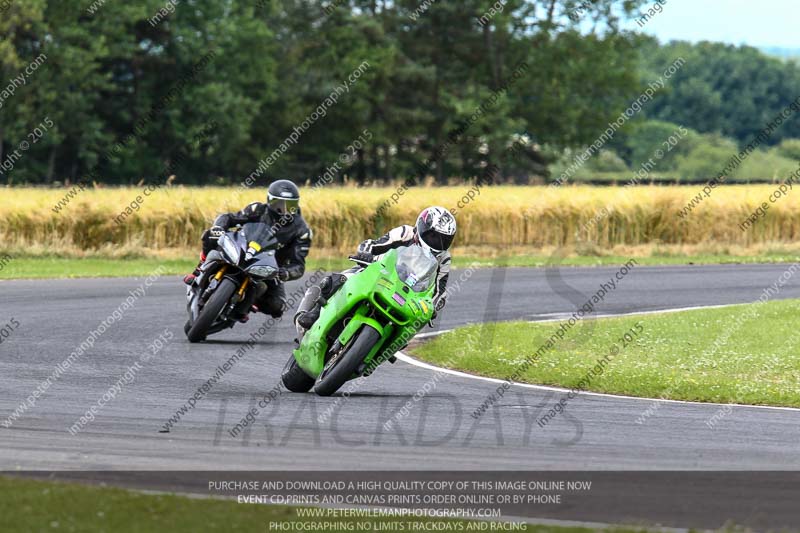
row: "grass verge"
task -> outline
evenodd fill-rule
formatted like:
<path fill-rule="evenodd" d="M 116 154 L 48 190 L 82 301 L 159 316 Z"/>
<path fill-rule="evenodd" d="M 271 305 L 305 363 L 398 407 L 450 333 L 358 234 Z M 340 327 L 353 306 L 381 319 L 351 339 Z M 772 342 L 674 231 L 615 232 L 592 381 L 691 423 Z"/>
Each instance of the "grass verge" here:
<path fill-rule="evenodd" d="M 14 478 L 0 477 L 0 531 L 79 531 L 83 533 L 168 531 L 172 533 L 218 531 L 262 532 L 275 530 L 285 523 L 281 531 L 314 531 L 325 532 L 382 530 L 387 531 L 411 531 L 410 523 L 420 524 L 419 519 L 392 518 L 366 519 L 340 518 L 311 519 L 299 517 L 295 508 L 286 506 L 238 504 L 234 501 L 214 499 L 200 499 L 174 495 L 150 494 L 120 489 Z M 541 533 L 555 531 L 559 533 L 588 533 L 590 529 L 524 525 L 518 531 Z M 434 530 L 449 531 L 467 531 L 469 522 L 450 520 L 432 520 L 450 526 Z M 609 529 L 611 533 L 628 533 L 645 530 L 623 529 Z M 297 529 L 290 527 L 295 522 L 304 522 L 305 528 Z M 356 527 L 366 522 L 374 525 L 367 529 Z"/>
<path fill-rule="evenodd" d="M 504 379 L 512 375 L 527 361 L 533 361 L 516 381 L 644 397 L 710 402 L 800 407 L 800 332 L 796 329 L 800 300 L 784 300 L 718 308 L 640 316 L 587 320 L 574 327 L 548 351 L 537 359 L 534 354 L 559 328 L 559 324 L 518 322 L 467 326 L 442 335 L 415 348 L 414 355 L 433 364 L 476 374 Z"/>
<path fill-rule="evenodd" d="M 118 258 L 95 257 L 6 256 L 0 252 L 0 279 L 80 278 L 85 277 L 124 277 L 147 276 L 160 266 L 164 266 L 164 275 L 181 275 L 190 272 L 196 264 L 196 259 L 183 259 L 148 257 Z M 523 254 L 512 256 L 488 257 L 467 255 L 454 257 L 454 268 L 464 268 L 468 266 L 487 267 L 542 267 L 550 265 L 565 266 L 617 266 L 629 260 L 631 256 L 614 255 L 604 256 L 569 256 L 555 260 L 551 255 Z M 782 254 L 743 256 L 723 254 L 703 254 L 699 255 L 655 255 L 636 258 L 638 265 L 733 264 L 754 263 L 779 263 L 800 261 L 800 255 Z M 343 255 L 310 259 L 307 264 L 307 270 L 339 271 L 353 266 Z"/>

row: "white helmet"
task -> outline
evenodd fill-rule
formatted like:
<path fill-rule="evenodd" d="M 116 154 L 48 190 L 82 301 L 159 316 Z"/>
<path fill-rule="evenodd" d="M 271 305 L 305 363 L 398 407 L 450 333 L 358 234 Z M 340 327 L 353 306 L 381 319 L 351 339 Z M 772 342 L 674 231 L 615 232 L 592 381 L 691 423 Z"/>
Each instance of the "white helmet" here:
<path fill-rule="evenodd" d="M 445 208 L 438 206 L 432 206 L 422 211 L 418 217 L 416 224 L 416 232 L 420 244 L 434 252 L 441 252 L 447 250 L 452 243 L 456 232 L 456 221 L 453 215 Z"/>

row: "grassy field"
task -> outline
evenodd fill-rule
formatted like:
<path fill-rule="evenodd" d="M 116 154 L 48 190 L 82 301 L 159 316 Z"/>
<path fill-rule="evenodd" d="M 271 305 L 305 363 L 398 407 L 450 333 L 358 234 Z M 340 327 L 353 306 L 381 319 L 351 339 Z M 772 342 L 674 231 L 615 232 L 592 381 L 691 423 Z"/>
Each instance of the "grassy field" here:
<path fill-rule="evenodd" d="M 694 186 L 643 186 L 634 188 L 571 186 L 559 188 L 498 186 L 473 189 L 471 201 L 459 209 L 459 203 L 471 189 L 466 185 L 456 187 L 412 188 L 399 195 L 396 188 L 324 188 L 303 190 L 304 213 L 314 231 L 315 248 L 337 253 L 352 249 L 363 238 L 379 234 L 393 225 L 412 222 L 421 208 L 432 203 L 458 209 L 459 231 L 455 246 L 461 251 L 482 247 L 495 256 L 518 247 L 544 255 L 558 247 L 579 255 L 595 256 L 617 253 L 624 247 L 677 250 L 692 246 L 698 254 L 754 255 L 766 250 L 792 254 L 800 237 L 800 196 L 790 193 L 771 206 L 765 217 L 745 233 L 737 226 L 776 189 L 773 185 L 727 186 L 718 188 L 683 220 L 676 215 L 701 188 Z M 135 203 L 143 188 L 107 188 L 72 190 L 72 198 L 65 196 L 70 189 L 40 189 L 6 188 L 0 198 L 0 252 L 79 255 L 89 252 L 111 257 L 171 253 L 173 257 L 196 248 L 199 235 L 218 212 L 239 209 L 250 202 L 263 200 L 263 191 L 226 188 L 163 187 Z M 137 206 L 120 222 L 115 220 L 132 202 Z"/>
<path fill-rule="evenodd" d="M 276 522 L 291 527 L 291 523 L 308 520 L 297 516 L 295 508 L 275 505 L 246 505 L 227 500 L 189 498 L 181 496 L 147 494 L 119 489 L 37 481 L 17 478 L 0 477 L 0 531 L 9 532 L 58 531 L 89 533 L 113 532 L 120 533 L 167 531 L 172 533 L 221 532 L 262 532 L 276 530 L 269 525 Z M 371 519 L 333 518 L 325 520 L 335 522 L 334 527 L 315 527 L 307 529 L 285 529 L 289 531 L 317 531 L 321 532 L 358 531 L 355 525 L 368 520 L 375 527 L 379 522 L 390 531 L 408 530 L 409 523 L 419 520 L 399 518 Z M 589 529 L 528 525 L 518 530 L 533 533 L 589 533 Z M 630 533 L 641 530 L 611 528 L 608 533 Z M 468 522 L 460 522 L 464 531 Z M 436 521 L 454 524 L 458 521 Z"/>
<path fill-rule="evenodd" d="M 10 257 L 4 262 L 0 261 L 0 280 L 25 279 L 108 277 L 129 277 L 148 276 L 159 268 L 162 275 L 183 275 L 191 271 L 197 263 L 193 253 L 187 252 L 187 258 L 179 259 L 147 257 L 108 258 L 100 256 L 93 256 L 77 258 L 44 256 L 34 257 Z M 453 262 L 454 268 L 479 267 L 531 267 L 616 266 L 627 261 L 632 255 L 585 256 L 575 255 L 560 258 L 536 254 L 492 257 L 484 256 L 455 256 Z M 653 255 L 637 259 L 638 265 L 662 265 L 799 262 L 800 254 L 777 254 L 773 253 L 756 256 L 735 256 L 723 254 L 685 255 Z M 306 266 L 309 272 L 319 269 L 326 271 L 341 271 L 353 265 L 343 255 L 309 259 Z"/>
<path fill-rule="evenodd" d="M 445 334 L 417 347 L 413 353 L 427 362 L 476 374 L 506 379 L 527 361 L 534 361 L 516 381 L 576 388 L 582 379 L 586 390 L 646 397 L 662 397 L 682 400 L 800 407 L 800 334 L 797 329 L 797 317 L 800 312 L 800 300 L 781 301 L 652 315 L 590 320 L 585 321 L 556 342 L 553 348 L 537 358 L 533 355 L 560 326 L 556 323 L 507 323 L 467 326 Z M 599 363 L 601 370 L 591 374 Z M 631 340 L 621 340 L 626 333 Z"/>

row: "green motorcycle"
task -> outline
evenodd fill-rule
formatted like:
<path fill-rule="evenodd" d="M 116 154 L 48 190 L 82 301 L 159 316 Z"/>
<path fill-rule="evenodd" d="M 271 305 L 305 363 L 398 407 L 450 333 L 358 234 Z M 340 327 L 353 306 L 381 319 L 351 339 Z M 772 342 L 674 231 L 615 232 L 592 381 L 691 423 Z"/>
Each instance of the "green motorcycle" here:
<path fill-rule="evenodd" d="M 282 374 L 282 380 L 287 389 L 294 392 L 308 392 L 312 387 L 318 395 L 329 396 L 338 390 L 346 381 L 371 374 L 384 360 L 394 361 L 394 353 L 405 346 L 433 316 L 433 299 L 438 263 L 430 252 L 416 244 L 390 251 L 376 258 L 374 263 L 362 264 L 365 268 L 348 279 L 344 284 L 322 307 L 319 318 L 305 334 L 300 344 L 288 361 Z"/>

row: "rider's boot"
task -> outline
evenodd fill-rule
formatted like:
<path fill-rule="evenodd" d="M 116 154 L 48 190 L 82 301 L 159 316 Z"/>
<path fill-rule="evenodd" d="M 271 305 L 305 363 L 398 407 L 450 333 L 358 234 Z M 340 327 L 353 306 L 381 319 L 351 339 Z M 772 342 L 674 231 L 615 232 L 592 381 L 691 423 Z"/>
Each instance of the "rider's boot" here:
<path fill-rule="evenodd" d="M 315 285 L 309 288 L 301 301 L 293 319 L 298 335 L 297 341 L 300 342 L 308 329 L 310 329 L 319 317 L 322 305 L 321 288 Z"/>
<path fill-rule="evenodd" d="M 300 342 L 308 329 L 310 329 L 319 318 L 321 309 L 334 294 L 344 285 L 347 280 L 347 276 L 340 274 L 333 274 L 324 277 L 319 286 L 313 286 L 308 289 L 300 303 L 298 310 L 294 316 L 294 321 L 298 334 L 297 342 Z"/>
<path fill-rule="evenodd" d="M 197 277 L 200 273 L 200 266 L 204 263 L 206 259 L 206 254 L 201 252 L 200 260 L 192 273 L 186 275 L 183 279 L 184 283 L 191 286 L 195 281 Z"/>

